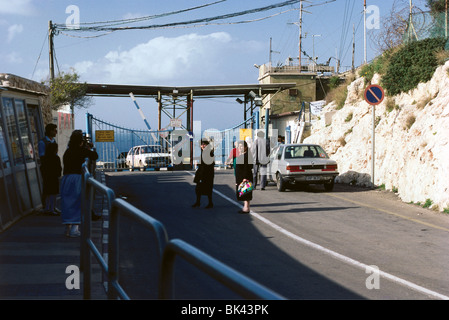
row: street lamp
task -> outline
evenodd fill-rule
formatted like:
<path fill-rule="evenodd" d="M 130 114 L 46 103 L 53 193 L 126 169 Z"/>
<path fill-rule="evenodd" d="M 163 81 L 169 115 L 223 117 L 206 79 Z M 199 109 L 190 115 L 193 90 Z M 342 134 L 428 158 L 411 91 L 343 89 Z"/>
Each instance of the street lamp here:
<path fill-rule="evenodd" d="M 250 90 L 249 95 L 254 101 L 256 107 L 261 107 L 263 106 L 262 99 L 262 98 L 252 91 L 251 92 Z"/>
<path fill-rule="evenodd" d="M 317 62 L 315 61 L 317 61 L 317 57 L 315 55 L 315 50 L 314 41 L 315 37 L 321 37 L 321 35 L 312 35 L 313 45 L 313 57 L 312 55 L 313 63 L 313 67 L 315 71 L 315 66 Z"/>

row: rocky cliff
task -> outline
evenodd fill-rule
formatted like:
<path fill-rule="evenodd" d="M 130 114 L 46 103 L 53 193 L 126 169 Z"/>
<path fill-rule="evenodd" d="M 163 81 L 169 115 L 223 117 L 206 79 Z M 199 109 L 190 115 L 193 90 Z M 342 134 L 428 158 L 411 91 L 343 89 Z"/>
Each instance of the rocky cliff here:
<path fill-rule="evenodd" d="M 415 89 L 397 96 L 386 99 L 379 105 L 375 107 L 375 159 L 374 184 L 396 192 L 403 201 L 424 204 L 436 210 L 449 212 L 449 61 L 444 66 L 440 66 L 429 83 L 422 83 Z M 358 78 L 348 86 L 348 94 L 344 107 L 338 111 L 334 102 L 324 107 L 320 120 L 314 123 L 311 136 L 304 140 L 305 143 L 317 143 L 323 146 L 332 158 L 338 162 L 340 175 L 335 182 L 340 183 L 349 183 L 365 186 L 372 186 L 372 164 L 372 126 L 373 118 L 372 107 L 364 101 L 364 78 Z M 372 84 L 379 84 L 381 78 L 377 75 L 372 79 Z"/>

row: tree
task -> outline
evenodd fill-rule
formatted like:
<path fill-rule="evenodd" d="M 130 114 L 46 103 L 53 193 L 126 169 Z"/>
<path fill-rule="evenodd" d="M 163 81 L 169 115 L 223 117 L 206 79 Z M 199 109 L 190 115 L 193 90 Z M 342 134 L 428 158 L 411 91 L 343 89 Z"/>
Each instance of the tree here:
<path fill-rule="evenodd" d="M 446 8 L 446 0 L 427 0 L 426 8 L 427 6 L 431 11 L 433 13 L 438 13 L 445 12 Z"/>
<path fill-rule="evenodd" d="M 53 79 L 48 80 L 46 84 L 50 87 L 50 96 L 49 102 L 51 110 L 56 110 L 63 106 L 68 105 L 73 109 L 76 108 L 88 108 L 91 103 L 91 97 L 86 96 L 87 88 L 87 83 L 79 83 L 79 76 L 73 69 L 71 73 L 67 73 L 61 72 L 58 76 Z"/>

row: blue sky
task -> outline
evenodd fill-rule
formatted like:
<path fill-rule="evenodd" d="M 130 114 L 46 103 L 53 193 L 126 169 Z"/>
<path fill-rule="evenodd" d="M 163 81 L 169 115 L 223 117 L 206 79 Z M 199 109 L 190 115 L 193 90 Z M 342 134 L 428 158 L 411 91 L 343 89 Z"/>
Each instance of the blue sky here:
<path fill-rule="evenodd" d="M 257 84 L 258 71 L 253 65 L 269 63 L 270 41 L 272 37 L 272 64 L 283 63 L 289 57 L 297 58 L 299 37 L 299 4 L 215 22 L 220 24 L 159 29 L 118 31 L 110 33 L 62 32 L 55 36 L 56 71 L 67 71 L 74 68 L 84 82 L 171 86 Z M 68 6 L 76 6 L 79 10 L 79 23 L 128 19 L 172 12 L 218 1 L 214 0 L 132 0 L 128 1 L 82 0 L 0 0 L 0 37 L 3 44 L 0 48 L 0 73 L 9 73 L 39 81 L 48 77 L 48 21 L 64 25 L 73 13 Z M 356 29 L 356 66 L 363 64 L 363 0 L 337 0 L 332 2 L 312 0 L 303 3 L 306 11 L 303 16 L 303 49 L 311 56 L 314 51 L 320 64 L 337 55 L 341 59 L 343 68 L 350 67 L 352 58 L 352 28 Z M 76 110 L 76 127 L 84 129 L 85 112 L 90 112 L 96 117 L 121 126 L 145 129 L 145 125 L 130 98 L 95 98 L 90 109 Z M 194 120 L 202 121 L 202 128 L 225 129 L 243 121 L 243 109 L 232 99 L 202 99 L 195 102 Z M 280 3 L 286 0 L 227 0 L 208 7 L 184 13 L 146 21 L 135 25 L 150 25 L 212 17 Z M 145 115 L 153 128 L 157 126 L 157 102 L 153 99 L 138 100 Z M 368 1 L 366 5 L 377 5 L 381 16 L 389 13 L 393 1 Z M 371 42 L 371 34 L 379 30 L 368 30 L 367 56 L 369 61 L 379 53 Z M 232 24 L 239 21 L 260 19 L 260 21 L 241 24 Z M 422 7 L 423 0 L 413 2 Z M 397 0 L 408 4 L 409 0 Z"/>

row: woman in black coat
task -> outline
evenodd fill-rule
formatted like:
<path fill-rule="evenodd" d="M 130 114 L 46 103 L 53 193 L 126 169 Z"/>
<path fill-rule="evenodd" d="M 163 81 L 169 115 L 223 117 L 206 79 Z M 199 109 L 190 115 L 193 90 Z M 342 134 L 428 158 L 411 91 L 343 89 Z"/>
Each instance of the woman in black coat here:
<path fill-rule="evenodd" d="M 196 192 L 196 202 L 191 206 L 194 208 L 200 206 L 200 200 L 202 195 L 206 195 L 208 198 L 208 204 L 205 208 L 209 209 L 213 207 L 212 197 L 214 176 L 214 168 L 215 164 L 214 159 L 214 153 L 212 148 L 207 140 L 201 140 L 201 157 L 199 165 L 197 170 L 195 174 L 194 183 L 196 183 L 195 194 Z"/>
<path fill-rule="evenodd" d="M 49 143 L 46 148 L 45 154 L 42 158 L 42 162 L 41 167 L 43 178 L 43 192 L 46 196 L 45 203 L 45 211 L 47 214 L 58 215 L 55 211 L 56 198 L 59 193 L 59 179 L 61 176 L 62 169 L 60 157 L 57 155 L 58 151 L 58 147 L 57 143 Z"/>
<path fill-rule="evenodd" d="M 242 210 L 238 211 L 240 213 L 245 214 L 250 212 L 250 202 L 252 199 L 252 192 L 246 193 L 241 196 L 239 196 L 238 188 L 241 183 L 245 181 L 253 182 L 253 158 L 251 153 L 248 148 L 246 141 L 239 141 L 238 146 L 239 155 L 236 159 L 235 171 L 236 187 L 236 196 L 238 201 L 244 201 L 244 206 Z"/>

